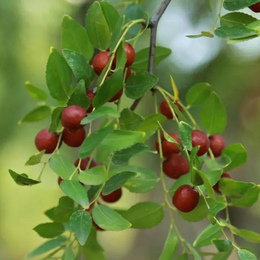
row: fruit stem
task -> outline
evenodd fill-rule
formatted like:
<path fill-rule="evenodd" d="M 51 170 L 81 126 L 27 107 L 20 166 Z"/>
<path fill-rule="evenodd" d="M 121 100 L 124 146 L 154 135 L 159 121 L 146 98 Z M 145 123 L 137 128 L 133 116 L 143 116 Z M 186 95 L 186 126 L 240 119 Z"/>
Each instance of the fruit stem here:
<path fill-rule="evenodd" d="M 41 181 L 41 177 L 47 164 L 47 162 L 45 162 L 44 161 L 43 166 L 39 175 L 37 179 L 39 181 Z"/>
<path fill-rule="evenodd" d="M 209 30 L 209 32 L 212 32 L 212 30 L 215 30 L 217 25 L 217 23 L 221 15 L 222 7 L 223 9 L 224 0 L 221 0 L 219 11 L 218 10 L 217 17 L 216 17 L 213 25 Z"/>

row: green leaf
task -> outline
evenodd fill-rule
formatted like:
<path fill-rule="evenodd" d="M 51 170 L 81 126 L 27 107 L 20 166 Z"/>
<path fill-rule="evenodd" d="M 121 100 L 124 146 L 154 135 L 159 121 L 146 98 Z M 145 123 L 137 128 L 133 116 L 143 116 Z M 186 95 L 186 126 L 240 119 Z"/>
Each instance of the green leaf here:
<path fill-rule="evenodd" d="M 134 99 L 138 99 L 142 97 L 145 93 L 147 91 L 154 87 L 159 80 L 156 76 L 145 71 L 138 71 L 134 74 L 131 74 L 126 83 L 125 89 L 125 93 L 128 98 Z"/>
<path fill-rule="evenodd" d="M 196 239 L 193 244 L 194 247 L 201 247 L 212 244 L 211 243 L 211 240 L 214 239 L 218 238 L 222 235 L 222 231 L 218 224 L 212 225 L 211 224 L 205 228 L 199 235 Z"/>
<path fill-rule="evenodd" d="M 177 189 L 181 186 L 187 184 L 192 186 L 191 178 L 191 174 L 190 173 L 186 173 L 188 174 L 183 175 L 175 181 L 169 191 L 169 194 L 172 198 L 174 194 Z"/>
<path fill-rule="evenodd" d="M 244 27 L 249 24 L 257 20 L 256 18 L 252 16 L 245 13 L 238 12 L 235 12 L 226 14 L 225 15 L 220 17 L 220 23 L 222 27 Z"/>
<path fill-rule="evenodd" d="M 192 127 L 188 124 L 182 121 L 179 124 L 179 128 L 180 138 L 183 148 L 190 151 L 191 149 L 192 151 L 192 142 L 191 138 L 192 132 Z"/>
<path fill-rule="evenodd" d="M 222 174 L 222 170 L 210 170 L 208 171 L 203 171 L 203 173 L 212 187 L 214 185 L 220 180 Z"/>
<path fill-rule="evenodd" d="M 186 245 L 189 249 L 192 255 L 194 256 L 194 260 L 202 260 L 201 256 L 200 255 L 193 247 L 189 242 L 185 240 L 185 243 Z"/>
<path fill-rule="evenodd" d="M 105 116 L 107 117 L 109 116 L 114 118 L 118 118 L 120 115 L 120 113 L 115 108 L 111 107 L 99 107 L 92 112 L 85 118 L 81 121 L 81 124 L 85 125 L 93 121 Z"/>
<path fill-rule="evenodd" d="M 24 173 L 20 174 L 19 174 L 15 172 L 10 169 L 9 168 L 9 172 L 14 181 L 19 185 L 23 186 L 34 185 L 40 183 L 40 181 L 35 180 L 28 178 L 28 175 Z"/>
<path fill-rule="evenodd" d="M 231 161 L 231 159 L 227 156 L 222 154 L 220 158 L 216 158 L 212 159 L 210 158 L 206 158 L 205 157 L 204 162 L 208 169 L 212 170 L 213 171 L 221 170 L 230 165 Z"/>
<path fill-rule="evenodd" d="M 58 236 L 62 234 L 65 230 L 65 229 L 62 223 L 43 223 L 45 224 L 40 224 L 33 228 L 33 230 L 37 232 L 39 236 L 43 237 L 44 238 L 53 238 Z"/>
<path fill-rule="evenodd" d="M 69 179 L 71 175 L 75 172 L 76 168 L 71 161 L 70 161 L 64 156 L 58 154 L 54 154 L 51 158 L 49 162 L 49 165 L 52 170 L 59 176 L 63 179 Z"/>
<path fill-rule="evenodd" d="M 130 192 L 139 193 L 145 193 L 155 188 L 159 180 L 155 172 L 147 168 L 143 168 L 136 166 L 123 166 L 121 171 L 128 171 L 136 173 L 136 176 L 131 178 L 125 183 L 124 187 L 128 189 Z"/>
<path fill-rule="evenodd" d="M 84 207 L 88 207 L 89 203 L 89 200 L 86 191 L 85 187 L 82 186 L 78 181 L 72 180 L 63 180 L 60 184 L 60 186 L 62 190 L 66 195 L 72 199 L 77 203 Z"/>
<path fill-rule="evenodd" d="M 197 158 L 197 153 L 199 149 L 199 147 L 193 147 L 191 151 L 190 156 L 189 171 L 191 175 L 191 181 L 192 185 L 196 186 L 198 185 L 202 185 L 204 183 L 203 179 L 198 171 L 195 167 L 196 165 L 195 161 Z"/>
<path fill-rule="evenodd" d="M 74 256 L 72 249 L 69 247 L 68 246 L 65 250 L 61 260 L 74 260 L 75 259 Z"/>
<path fill-rule="evenodd" d="M 37 153 L 31 156 L 30 157 L 26 162 L 25 165 L 35 165 L 40 163 L 43 156 L 45 152 L 45 150 L 42 151 Z"/>
<path fill-rule="evenodd" d="M 251 252 L 247 250 L 243 249 L 239 249 L 241 250 L 237 250 L 239 251 L 237 252 L 240 259 L 243 260 L 257 260 L 256 256 Z"/>
<path fill-rule="evenodd" d="M 164 247 L 163 251 L 159 259 L 160 260 L 166 260 L 173 259 L 173 257 L 178 247 L 178 237 L 174 231 L 172 227 L 171 227 L 168 233 L 168 234 Z"/>
<path fill-rule="evenodd" d="M 69 16 L 65 15 L 63 18 L 62 24 L 61 41 L 62 49 L 68 49 L 79 53 L 85 56 L 85 57 L 88 61 L 91 60 L 91 59 L 93 55 L 94 49 L 90 42 L 86 29 L 79 24 Z"/>
<path fill-rule="evenodd" d="M 218 196 L 216 197 L 217 201 L 217 203 L 215 200 L 213 204 L 212 202 L 211 208 L 209 210 L 209 214 L 212 216 L 214 216 L 219 212 L 227 207 L 227 201 L 225 197 L 223 196 Z"/>
<path fill-rule="evenodd" d="M 130 208 L 126 211 L 122 212 L 122 216 L 126 219 L 132 224 L 132 228 L 140 228 L 142 229 L 147 228 L 151 228 L 160 224 L 164 217 L 164 205 L 153 202 L 140 202 Z"/>
<path fill-rule="evenodd" d="M 49 106 L 40 106 L 36 108 L 23 117 L 18 123 L 19 124 L 26 123 L 37 122 L 42 120 L 46 118 L 51 115 L 51 110 Z"/>
<path fill-rule="evenodd" d="M 188 255 L 189 254 L 185 253 L 181 255 L 175 260 L 188 260 Z"/>
<path fill-rule="evenodd" d="M 111 35 L 110 29 L 104 13 L 99 2 L 95 1 L 90 7 L 87 12 L 86 17 L 86 28 L 90 41 L 95 48 L 99 49 L 104 50 L 108 48 Z"/>
<path fill-rule="evenodd" d="M 239 10 L 254 4 L 260 1 L 256 0 L 225 0 L 224 3 L 224 8 L 227 10 L 232 11 Z"/>
<path fill-rule="evenodd" d="M 137 52 L 135 57 L 135 61 L 132 65 L 131 67 L 135 70 L 146 70 L 148 67 L 149 51 L 149 47 L 147 47 Z M 172 51 L 171 50 L 171 49 L 160 46 L 156 46 L 155 59 L 155 65 L 159 64 L 159 63 L 170 55 Z"/>
<path fill-rule="evenodd" d="M 246 163 L 247 161 L 247 152 L 243 145 L 239 143 L 237 143 L 225 147 L 223 151 L 222 152 L 222 156 L 227 156 L 231 159 L 231 163 L 225 167 L 225 171 L 228 171 L 240 166 Z"/>
<path fill-rule="evenodd" d="M 233 248 L 231 245 L 228 250 L 224 252 L 220 252 L 214 256 L 211 260 L 227 260 L 231 254 L 233 249 Z"/>
<path fill-rule="evenodd" d="M 145 15 L 140 5 L 138 4 L 129 4 L 131 5 L 127 5 L 127 6 L 125 9 L 126 23 L 130 22 L 134 20 L 141 19 L 143 19 Z M 142 27 L 141 28 L 141 24 L 137 24 L 130 28 L 129 32 L 128 30 L 128 35 L 131 37 L 135 37 L 138 33 Z"/>
<path fill-rule="evenodd" d="M 188 90 L 188 91 L 186 95 L 186 101 L 189 106 L 196 106 L 201 104 L 205 102 L 210 95 L 212 91 L 211 89 L 211 85 L 207 83 L 198 83 L 194 85 Z"/>
<path fill-rule="evenodd" d="M 93 106 L 97 108 L 101 106 L 110 100 L 119 90 L 123 88 L 124 85 L 123 80 L 123 72 L 122 70 L 118 70 L 109 77 L 102 85 L 97 92 L 93 100 Z"/>
<path fill-rule="evenodd" d="M 92 215 L 94 220 L 97 225 L 103 229 L 113 231 L 119 231 L 127 229 L 131 227 L 131 223 L 130 223 L 119 214 L 107 206 L 103 205 L 95 205 L 95 206 L 92 211 Z"/>
<path fill-rule="evenodd" d="M 200 117 L 201 123 L 206 130 L 207 130 L 208 134 L 220 134 L 225 129 L 227 122 L 227 116 L 225 108 L 219 98 L 215 92 L 212 92 L 211 94 L 204 104 L 200 112 Z"/>
<path fill-rule="evenodd" d="M 142 116 L 134 112 L 127 108 L 126 108 L 122 110 L 121 113 L 119 120 L 120 129 L 125 130 L 136 130 L 137 128 L 143 121 L 144 120 Z"/>
<path fill-rule="evenodd" d="M 148 137 L 149 137 L 160 127 L 160 123 L 159 125 L 158 122 L 161 123 L 167 119 L 164 115 L 160 114 L 152 114 L 148 116 L 144 119 L 144 120 L 137 128 L 138 132 L 139 131 L 145 132 Z"/>
<path fill-rule="evenodd" d="M 47 98 L 48 97 L 46 92 L 39 88 L 33 85 L 29 82 L 27 82 L 29 81 L 25 82 L 25 86 L 28 93 L 31 97 L 32 98 L 35 100 L 40 101 L 45 101 Z"/>
<path fill-rule="evenodd" d="M 91 84 L 95 77 L 94 72 L 92 68 L 86 61 L 85 57 L 81 54 L 70 50 L 64 49 L 63 52 L 64 57 L 72 70 L 78 82 L 79 81 L 83 79 L 85 81 L 85 85 L 88 86 Z"/>
<path fill-rule="evenodd" d="M 82 210 L 78 210 L 71 215 L 69 225 L 75 236 L 79 242 L 82 246 L 86 243 L 88 236 L 89 236 L 92 225 L 92 220 L 91 216 L 88 211 Z"/>
<path fill-rule="evenodd" d="M 106 259 L 103 252 L 104 252 L 104 250 L 99 244 L 96 237 L 97 237 L 96 233 L 97 233 L 96 229 L 93 227 L 91 230 L 88 238 L 87 241 L 84 246 L 79 246 L 79 249 L 82 255 L 86 257 L 89 260 L 104 260 Z"/>
<path fill-rule="evenodd" d="M 131 157 L 140 153 L 145 152 L 152 152 L 153 154 L 153 151 L 149 149 L 150 148 L 146 145 L 141 143 L 137 143 L 130 147 L 122 150 L 120 150 L 114 153 L 112 160 L 113 163 L 117 165 L 127 165 Z"/>
<path fill-rule="evenodd" d="M 215 33 L 218 37 L 228 39 L 236 39 L 245 38 L 250 36 L 254 36 L 258 35 L 258 32 L 255 30 L 250 29 L 243 27 L 220 27 L 215 30 Z"/>
<path fill-rule="evenodd" d="M 102 128 L 94 132 L 86 138 L 85 139 L 81 146 L 79 153 L 79 157 L 83 159 L 84 158 L 91 154 L 104 138 L 110 133 L 114 130 L 114 125 L 109 125 L 108 127 Z"/>
<path fill-rule="evenodd" d="M 102 184 L 106 181 L 107 177 L 106 170 L 104 165 L 100 166 L 96 166 L 84 171 L 80 172 L 79 176 L 79 180 L 83 183 L 87 185 L 98 185 Z"/>
<path fill-rule="evenodd" d="M 215 246 L 219 252 L 221 252 L 228 251 L 229 249 L 232 245 L 231 241 L 227 240 L 216 239 L 212 239 L 212 242 Z"/>
<path fill-rule="evenodd" d="M 137 173 L 129 172 L 123 172 L 111 177 L 106 183 L 103 189 L 102 188 L 102 193 L 103 195 L 107 195 L 118 189 L 124 185 L 129 179 L 133 178 L 136 174 Z"/>
<path fill-rule="evenodd" d="M 125 17 L 123 16 L 121 16 L 117 22 L 113 30 L 110 43 L 110 53 L 114 52 L 118 52 L 116 54 L 116 61 L 117 59 L 116 66 L 117 68 L 121 67 L 121 62 L 124 58 L 124 61 L 125 59 L 124 66 L 126 62 L 126 56 L 124 51 L 124 47 L 125 43 L 123 39 L 123 42 L 121 37 L 123 32 L 123 27 L 125 23 Z M 118 59 L 118 54 L 121 57 L 119 58 Z M 120 61 L 120 65 L 119 66 L 118 61 Z M 119 45 L 119 41 L 121 40 L 121 42 Z"/>
<path fill-rule="evenodd" d="M 137 143 L 143 142 L 145 137 L 145 133 L 143 132 L 138 131 L 122 130 L 114 130 L 114 131 L 110 133 L 101 141 L 101 145 L 107 149 L 111 150 L 112 151 L 116 151 L 124 149 L 133 145 Z"/>
<path fill-rule="evenodd" d="M 86 91 L 85 82 L 84 80 L 80 80 L 77 85 L 73 92 L 67 105 L 77 105 L 83 107 L 84 109 L 88 109 L 89 105 L 90 105 L 90 101 L 86 95 Z"/>
<path fill-rule="evenodd" d="M 72 79 L 71 70 L 64 58 L 60 55 L 56 49 L 52 48 L 51 47 L 51 52 L 47 63 L 46 74 L 46 80 L 48 88 L 52 97 L 57 100 L 60 101 L 67 101 L 69 98 L 70 91 L 70 87 Z"/>
<path fill-rule="evenodd" d="M 63 237 L 58 237 L 60 238 L 53 239 L 45 242 L 30 253 L 27 256 L 27 258 L 31 258 L 45 253 L 54 249 L 62 245 L 67 239 Z"/>
<path fill-rule="evenodd" d="M 109 27 L 111 33 L 113 31 L 120 17 L 118 12 L 114 6 L 108 2 L 106 1 L 101 1 L 100 4 L 101 8 L 106 20 Z"/>
<path fill-rule="evenodd" d="M 62 109 L 63 111 L 64 107 L 57 107 L 53 110 L 52 115 L 51 123 L 49 128 L 49 132 L 56 132 L 60 124 L 61 121 L 61 117 Z"/>
<path fill-rule="evenodd" d="M 257 202 L 259 195 L 260 190 L 258 186 L 254 183 L 243 182 L 232 180 L 233 179 L 222 178 L 219 182 L 219 187 L 222 193 L 227 196 L 232 198 L 231 199 L 231 203 L 233 206 L 242 207 L 250 207 L 255 203 Z"/>

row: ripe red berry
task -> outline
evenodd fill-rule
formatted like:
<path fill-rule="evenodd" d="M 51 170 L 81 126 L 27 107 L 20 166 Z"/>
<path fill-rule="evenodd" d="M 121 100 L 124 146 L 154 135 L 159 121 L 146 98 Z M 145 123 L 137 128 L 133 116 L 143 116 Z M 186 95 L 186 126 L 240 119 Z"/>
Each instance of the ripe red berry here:
<path fill-rule="evenodd" d="M 250 6 L 248 7 L 254 12 L 259 13 L 260 11 L 260 2 L 257 3 Z"/>
<path fill-rule="evenodd" d="M 93 90 L 87 90 L 86 94 L 88 98 L 90 101 L 90 105 L 87 110 L 86 112 L 89 113 L 91 113 L 93 109 L 92 101 L 94 98 L 96 93 L 93 92 Z"/>
<path fill-rule="evenodd" d="M 123 93 L 123 89 L 120 89 L 109 101 L 109 102 L 113 102 L 117 100 L 121 97 Z"/>
<path fill-rule="evenodd" d="M 183 212 L 190 212 L 195 209 L 198 204 L 199 200 L 199 192 L 195 189 L 189 185 L 182 185 L 176 190 L 172 200 L 173 205 L 180 211 Z"/>
<path fill-rule="evenodd" d="M 93 68 L 96 74 L 99 75 L 101 74 L 103 70 L 106 66 L 108 63 L 110 58 L 109 51 L 102 51 L 98 53 L 94 56 L 92 63 L 93 67 Z"/>
<path fill-rule="evenodd" d="M 80 168 L 82 171 L 86 170 L 90 157 L 85 157 L 87 158 L 82 159 L 80 164 Z M 101 165 L 101 163 L 98 163 L 92 160 L 90 164 L 89 169 L 98 165 Z M 75 166 L 77 167 L 79 163 L 79 159 L 77 159 L 74 163 Z"/>
<path fill-rule="evenodd" d="M 200 146 L 199 151 L 198 149 L 197 155 L 200 156 L 204 154 L 208 151 L 210 143 L 208 138 L 205 133 L 202 132 L 198 130 L 193 130 L 192 133 L 192 145 L 193 147 Z"/>
<path fill-rule="evenodd" d="M 175 153 L 179 153 L 180 151 L 180 149 L 175 143 L 167 141 L 164 137 L 163 133 L 161 136 L 162 146 L 162 148 L 163 156 L 167 158 L 170 154 Z M 181 141 L 178 135 L 177 134 L 168 132 L 168 133 L 172 138 L 176 140 L 176 142 L 180 144 L 181 147 Z M 155 148 L 159 154 L 159 144 L 157 140 L 155 143 Z"/>
<path fill-rule="evenodd" d="M 53 132 L 49 133 L 48 128 L 44 129 L 39 132 L 38 133 L 35 138 L 35 142 L 36 148 L 40 151 L 45 150 L 45 153 L 48 154 L 52 153 L 55 149 L 58 143 L 59 136 L 58 135 L 58 134 Z"/>
<path fill-rule="evenodd" d="M 60 185 L 63 180 L 59 175 L 58 180 L 58 185 Z"/>
<path fill-rule="evenodd" d="M 179 154 L 173 154 L 175 153 L 171 154 L 169 158 L 163 162 L 163 172 L 169 177 L 174 179 L 178 179 L 181 176 L 189 172 L 189 164 L 185 157 Z"/>
<path fill-rule="evenodd" d="M 211 135 L 210 137 L 209 135 L 210 147 L 211 149 L 213 154 L 215 157 L 219 157 L 220 156 L 222 152 L 225 147 L 225 141 L 223 137 L 219 135 Z"/>
<path fill-rule="evenodd" d="M 213 187 L 213 188 L 215 192 L 220 194 L 221 192 L 219 189 L 219 182 L 217 182 Z M 227 178 L 232 179 L 232 176 L 229 174 L 231 173 L 225 172 L 221 175 L 221 178 Z"/>
<path fill-rule="evenodd" d="M 80 124 L 81 120 L 86 117 L 87 113 L 85 109 L 77 105 L 71 105 L 63 109 L 61 117 L 61 122 L 64 127 L 70 129 L 70 131 L 77 130 L 84 127 L 85 126 Z"/>
<path fill-rule="evenodd" d="M 163 115 L 167 117 L 167 119 L 173 119 L 173 115 L 171 110 L 170 107 L 165 99 L 163 99 L 160 104 L 160 111 Z M 173 103 L 176 105 L 180 112 L 181 110 L 182 112 L 182 107 L 177 103 Z"/>
<path fill-rule="evenodd" d="M 86 136 L 85 129 L 83 128 L 80 129 L 75 132 L 71 132 L 69 129 L 65 128 L 63 131 L 62 136 L 64 143 L 71 147 L 80 147 L 83 142 Z"/>
<path fill-rule="evenodd" d="M 135 59 L 135 51 L 133 47 L 128 43 L 126 43 L 125 46 L 125 52 L 127 60 L 126 63 L 126 67 L 127 67 L 131 66 Z"/>
<path fill-rule="evenodd" d="M 120 188 L 107 195 L 103 195 L 101 192 L 101 198 L 106 202 L 112 203 L 117 201 L 121 198 L 122 194 L 122 188 Z"/>

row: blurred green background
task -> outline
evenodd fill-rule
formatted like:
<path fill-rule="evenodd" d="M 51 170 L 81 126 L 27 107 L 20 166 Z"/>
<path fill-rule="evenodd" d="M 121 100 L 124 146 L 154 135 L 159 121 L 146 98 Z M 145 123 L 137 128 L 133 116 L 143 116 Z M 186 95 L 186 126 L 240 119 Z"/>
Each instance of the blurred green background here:
<path fill-rule="evenodd" d="M 17 260 L 24 259 L 25 255 L 44 241 L 31 229 L 38 224 L 49 220 L 43 215 L 44 210 L 56 205 L 62 193 L 57 184 L 57 177 L 48 168 L 44 174 L 42 184 L 31 187 L 22 187 L 15 184 L 8 174 L 9 168 L 21 173 L 25 172 L 33 178 L 37 178 L 40 170 L 39 166 L 25 167 L 24 163 L 36 150 L 34 146 L 34 137 L 39 130 L 49 125 L 49 118 L 38 124 L 25 124 L 18 126 L 17 122 L 36 105 L 26 93 L 24 82 L 28 80 L 33 84 L 46 90 L 45 69 L 51 45 L 60 49 L 60 28 L 63 15 L 68 14 L 84 25 L 85 12 L 92 1 L 76 0 L 42 0 L 38 1 L 28 0 L 0 0 L 0 106 L 1 115 L 0 156 L 0 260 Z M 248 163 L 231 173 L 235 179 L 260 183 L 259 167 L 260 145 L 260 82 L 260 39 L 234 45 L 229 45 L 217 38 L 205 38 L 191 39 L 184 36 L 191 34 L 198 34 L 203 30 L 207 30 L 213 25 L 220 2 L 205 0 L 198 1 L 178 0 L 171 3 L 160 23 L 158 30 L 158 44 L 172 49 L 172 55 L 159 65 L 154 72 L 160 77 L 160 85 L 170 90 L 169 75 L 173 75 L 183 100 L 188 88 L 198 82 L 209 82 L 222 100 L 228 112 L 228 126 L 223 134 L 227 144 L 241 142 L 248 151 Z M 122 232 L 104 232 L 100 235 L 100 242 L 107 252 L 108 259 L 118 260 L 123 259 L 156 260 L 160 254 L 169 228 L 168 213 L 163 223 L 153 229 L 140 231 L 130 230 Z M 231 221 L 239 227 L 246 228 L 259 232 L 260 203 L 257 203 L 249 210 L 231 209 Z M 129 194 L 125 189 L 123 198 L 115 205 L 127 208 L 139 201 L 144 200 L 162 201 L 161 187 L 159 183 L 157 189 L 148 195 Z M 176 221 L 185 237 L 191 242 L 208 222 L 186 223 L 176 216 Z M 141 2 L 151 15 L 162 1 L 153 0 L 128 2 Z M 158 169 L 158 161 L 146 156 L 134 159 L 134 163 L 139 164 L 144 160 L 150 163 L 151 168 Z M 149 93 L 137 110 L 146 114 L 154 109 L 150 108 Z M 76 149 L 62 148 L 72 159 L 76 158 Z M 137 49 L 148 45 L 148 34 L 137 44 Z M 125 7 L 125 1 L 114 1 L 122 13 Z M 241 245 L 248 246 L 246 242 L 238 240 Z M 242 10 L 259 18 L 249 10 Z M 253 248 L 260 255 L 259 247 Z M 129 100 L 124 99 L 125 105 L 129 104 Z M 235 255 L 231 259 L 238 259 Z M 167 128 L 172 128 L 170 123 Z M 199 112 L 194 110 L 195 115 Z"/>

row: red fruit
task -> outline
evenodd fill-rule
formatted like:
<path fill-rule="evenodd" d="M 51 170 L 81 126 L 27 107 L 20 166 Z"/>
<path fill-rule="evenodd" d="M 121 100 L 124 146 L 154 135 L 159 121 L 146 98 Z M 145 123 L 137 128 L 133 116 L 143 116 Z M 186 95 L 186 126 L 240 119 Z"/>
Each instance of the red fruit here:
<path fill-rule="evenodd" d="M 171 110 L 170 107 L 165 99 L 163 99 L 160 104 L 160 112 L 169 119 L 173 119 L 173 115 Z M 176 105 L 180 112 L 181 110 L 182 112 L 182 107 L 177 103 L 173 103 Z"/>
<path fill-rule="evenodd" d="M 219 135 L 211 135 L 210 137 L 209 135 L 210 147 L 211 149 L 213 154 L 215 157 L 219 157 L 220 156 L 222 152 L 225 147 L 225 141 L 223 137 Z"/>
<path fill-rule="evenodd" d="M 63 131 L 62 136 L 64 143 L 71 147 L 80 147 L 83 142 L 86 136 L 85 129 L 83 128 L 80 129 L 75 132 L 70 132 L 70 130 L 66 128 Z"/>
<path fill-rule="evenodd" d="M 127 67 L 131 66 L 135 59 L 135 51 L 133 47 L 128 43 L 126 43 L 125 46 L 125 52 L 127 60 L 126 63 L 126 67 Z"/>
<path fill-rule="evenodd" d="M 180 152 L 180 148 L 174 143 L 170 142 L 165 139 L 163 133 L 161 136 L 162 144 L 162 148 L 163 156 L 167 158 L 170 154 L 174 153 L 178 153 Z M 181 141 L 178 135 L 174 133 L 168 133 L 172 138 L 176 140 L 180 145 L 181 147 Z M 157 140 L 155 143 L 155 148 L 159 154 L 159 144 Z"/>
<path fill-rule="evenodd" d="M 217 193 L 221 194 L 221 191 L 219 189 L 219 182 L 217 182 L 213 187 L 214 191 Z M 221 175 L 221 178 L 227 178 L 232 179 L 232 176 L 229 174 L 231 173 L 225 172 Z"/>
<path fill-rule="evenodd" d="M 123 89 L 120 89 L 109 101 L 109 102 L 113 102 L 117 100 L 121 97 L 123 93 Z"/>
<path fill-rule="evenodd" d="M 172 200 L 173 205 L 180 211 L 183 212 L 190 212 L 195 209 L 198 204 L 199 200 L 199 192 L 195 189 L 189 185 L 182 185 L 176 190 Z"/>
<path fill-rule="evenodd" d="M 122 194 L 122 188 L 120 188 L 107 195 L 103 195 L 101 192 L 101 198 L 106 202 L 112 203 L 117 201 L 121 198 Z"/>
<path fill-rule="evenodd" d="M 200 146 L 199 151 L 198 149 L 197 155 L 200 156 L 204 154 L 208 151 L 210 143 L 209 139 L 208 138 L 205 133 L 202 132 L 198 130 L 193 130 L 192 133 L 192 145 L 193 147 Z"/>
<path fill-rule="evenodd" d="M 171 154 L 169 158 L 163 162 L 163 172 L 169 177 L 174 179 L 178 179 L 181 176 L 189 172 L 189 164 L 185 157 L 179 154 Z"/>
<path fill-rule="evenodd" d="M 260 2 L 257 3 L 250 6 L 248 7 L 254 12 L 259 13 L 260 11 Z"/>
<path fill-rule="evenodd" d="M 93 67 L 93 68 L 96 74 L 99 75 L 101 74 L 104 68 L 105 68 L 109 61 L 111 55 L 108 55 L 109 51 L 102 51 L 98 53 L 94 56 L 92 63 Z"/>
<path fill-rule="evenodd" d="M 58 177 L 58 185 L 60 185 L 63 180 L 61 177 Z"/>
<path fill-rule="evenodd" d="M 76 105 L 71 105 L 63 109 L 61 117 L 61 122 L 64 127 L 70 129 L 71 132 L 79 129 L 84 127 L 85 126 L 80 124 L 81 120 L 87 116 L 87 113 L 85 109 L 80 106 Z"/>
<path fill-rule="evenodd" d="M 93 93 L 93 90 L 87 90 L 86 94 L 88 98 L 90 101 L 90 105 L 86 112 L 89 113 L 91 113 L 93 109 L 92 102 L 92 101 L 94 98 L 96 94 L 97 93 Z"/>
<path fill-rule="evenodd" d="M 40 151 L 45 150 L 45 153 L 48 154 L 52 153 L 55 149 L 58 143 L 59 136 L 58 135 L 58 134 L 53 132 L 49 133 L 48 128 L 44 129 L 39 132 L 38 133 L 35 138 L 35 142 L 36 148 Z M 61 146 L 61 143 L 60 144 Z"/>
<path fill-rule="evenodd" d="M 80 164 L 80 168 L 82 171 L 86 170 L 90 157 L 85 157 L 87 158 L 82 159 Z M 92 160 L 90 164 L 89 169 L 98 165 L 101 165 L 101 163 L 98 163 Z M 74 163 L 74 164 L 77 168 L 79 161 L 79 159 L 77 159 Z"/>

